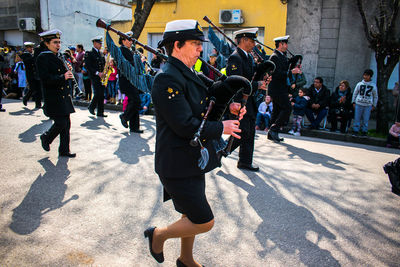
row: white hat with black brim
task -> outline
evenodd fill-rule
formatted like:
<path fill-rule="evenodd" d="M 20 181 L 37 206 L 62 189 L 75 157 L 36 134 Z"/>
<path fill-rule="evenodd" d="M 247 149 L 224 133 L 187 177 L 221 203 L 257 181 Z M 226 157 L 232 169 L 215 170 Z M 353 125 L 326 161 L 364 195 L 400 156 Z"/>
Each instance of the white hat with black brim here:
<path fill-rule="evenodd" d="M 61 37 L 62 33 L 61 31 L 57 29 L 53 29 L 53 30 L 46 31 L 39 34 L 39 36 L 43 38 L 44 40 L 59 39 Z"/>
<path fill-rule="evenodd" d="M 101 43 L 103 42 L 103 37 L 99 35 L 100 36 L 96 36 L 91 39 L 92 42 L 96 42 Z"/>
<path fill-rule="evenodd" d="M 197 20 L 178 20 L 172 21 L 167 23 L 163 36 L 163 38 L 157 47 L 161 47 L 168 43 L 174 41 L 199 40 L 203 42 L 208 42 L 205 38 L 201 27 Z"/>
<path fill-rule="evenodd" d="M 256 40 L 258 35 L 258 28 L 246 28 L 248 29 L 244 29 L 233 32 L 234 38 L 236 39 L 240 38 L 245 37 L 249 38 L 253 40 Z"/>
<path fill-rule="evenodd" d="M 290 39 L 290 35 L 286 35 L 286 36 L 277 37 L 272 40 L 275 42 L 286 42 L 287 44 L 289 37 Z"/>
<path fill-rule="evenodd" d="M 32 42 L 27 41 L 29 42 L 24 42 L 24 46 L 27 47 L 32 47 L 36 44 Z"/>

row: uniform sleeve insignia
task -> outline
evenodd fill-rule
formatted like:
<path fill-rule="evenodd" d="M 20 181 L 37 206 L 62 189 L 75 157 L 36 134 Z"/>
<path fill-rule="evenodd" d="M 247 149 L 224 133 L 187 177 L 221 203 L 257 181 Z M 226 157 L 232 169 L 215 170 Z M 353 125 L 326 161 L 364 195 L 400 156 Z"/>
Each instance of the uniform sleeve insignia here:
<path fill-rule="evenodd" d="M 167 91 L 169 95 L 168 94 L 168 99 L 172 99 L 173 98 L 180 93 L 179 92 L 178 90 L 174 91 L 175 90 L 169 87 L 167 90 Z"/>
<path fill-rule="evenodd" d="M 238 68 L 234 65 L 233 64 L 231 68 L 233 69 L 231 70 L 236 70 Z"/>

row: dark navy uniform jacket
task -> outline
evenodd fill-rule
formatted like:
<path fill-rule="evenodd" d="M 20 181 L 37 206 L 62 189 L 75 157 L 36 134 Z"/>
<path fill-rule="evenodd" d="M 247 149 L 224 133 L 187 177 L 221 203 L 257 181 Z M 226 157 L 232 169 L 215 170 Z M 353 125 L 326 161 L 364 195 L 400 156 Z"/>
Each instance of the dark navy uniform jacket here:
<path fill-rule="evenodd" d="M 128 79 L 127 80 L 123 74 L 120 74 L 119 79 L 119 84 L 121 92 L 125 94 L 126 93 L 139 93 L 137 88 L 131 84 L 131 83 Z M 133 53 L 130 49 L 124 46 L 121 46 L 120 49 L 125 59 L 130 62 L 131 65 L 134 66 L 134 62 Z"/>
<path fill-rule="evenodd" d="M 71 89 L 65 79 L 64 74 L 66 71 L 64 64 L 58 56 L 49 50 L 42 52 L 37 58 L 36 65 L 41 82 L 43 92 L 44 102 L 43 110 L 45 115 L 49 117 L 64 116 L 69 114 L 75 112 L 72 102 L 70 94 Z"/>
<path fill-rule="evenodd" d="M 249 53 L 250 59 L 243 51 L 243 50 L 237 47 L 235 51 L 232 53 L 228 59 L 226 70 L 228 76 L 235 75 L 243 76 L 244 77 L 251 81 L 253 76 L 255 72 L 255 64 Z M 249 117 L 255 120 L 257 113 L 258 108 L 256 105 L 256 100 L 254 96 L 258 89 L 258 81 L 253 81 L 252 84 L 253 94 L 249 97 L 247 101 L 246 107 L 247 113 L 246 111 L 245 117 Z M 234 99 L 239 102 L 240 102 L 240 99 Z M 241 96 L 238 97 L 242 98 Z"/>
<path fill-rule="evenodd" d="M 268 92 L 271 97 L 274 97 L 282 95 L 288 95 L 288 87 L 289 89 L 288 82 L 287 83 L 289 65 L 287 57 L 275 49 L 272 55 L 271 54 L 270 60 L 274 62 L 276 67 L 275 71 L 272 75 L 272 79 L 268 87 Z"/>
<path fill-rule="evenodd" d="M 156 124 L 157 130 L 156 137 L 155 170 L 160 176 L 165 178 L 172 177 L 185 177 L 203 174 L 213 168 L 211 165 L 216 163 L 216 155 L 215 151 L 211 145 L 211 140 L 220 138 L 223 131 L 223 126 L 222 122 L 214 121 L 207 121 L 201 134 L 201 140 L 208 150 L 210 157 L 210 163 L 203 172 L 198 166 L 198 160 L 200 157 L 200 146 L 192 147 L 189 143 L 199 128 L 203 117 L 206 111 L 210 95 L 207 87 L 201 79 L 190 69 L 179 60 L 171 56 L 155 78 L 152 90 L 152 97 L 156 114 Z"/>
<path fill-rule="evenodd" d="M 100 82 L 100 77 L 95 73 L 98 72 L 100 73 L 103 72 L 105 64 L 105 59 L 101 51 L 98 51 L 94 48 L 93 47 L 91 51 L 87 51 L 85 55 L 85 66 L 88 71 L 90 79 L 98 79 Z"/>

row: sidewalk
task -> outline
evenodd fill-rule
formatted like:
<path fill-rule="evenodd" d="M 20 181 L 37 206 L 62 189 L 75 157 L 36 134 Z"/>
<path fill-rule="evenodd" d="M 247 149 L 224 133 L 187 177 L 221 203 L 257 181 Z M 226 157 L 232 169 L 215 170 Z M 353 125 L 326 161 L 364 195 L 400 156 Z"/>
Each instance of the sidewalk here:
<path fill-rule="evenodd" d="M 352 136 L 350 133 L 345 134 L 333 132 L 331 132 L 327 129 L 316 130 L 312 130 L 307 128 L 302 128 L 301 132 L 302 136 L 313 137 L 324 139 L 328 139 L 333 140 L 349 142 L 353 143 L 366 144 L 375 146 L 386 147 L 386 140 L 381 138 Z M 105 104 L 104 106 L 106 110 L 122 111 L 122 105 L 109 104 Z M 79 106 L 87 107 L 89 104 L 89 102 L 80 100 L 73 100 L 74 105 Z M 369 120 L 369 128 L 374 129 L 376 125 L 376 120 Z M 149 114 L 154 115 L 151 109 Z M 289 129 L 283 131 L 286 133 Z"/>

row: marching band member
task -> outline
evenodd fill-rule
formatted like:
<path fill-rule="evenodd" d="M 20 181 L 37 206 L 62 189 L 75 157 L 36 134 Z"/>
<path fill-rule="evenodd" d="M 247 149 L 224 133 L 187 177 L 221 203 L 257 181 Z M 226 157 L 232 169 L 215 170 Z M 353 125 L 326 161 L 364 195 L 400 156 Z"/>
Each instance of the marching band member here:
<path fill-rule="evenodd" d="M 237 48 L 228 59 L 226 70 L 228 76 L 233 75 L 239 75 L 244 77 L 251 81 L 256 70 L 254 60 L 251 53 L 255 45 L 255 41 L 257 38 L 258 28 L 251 28 L 247 29 L 244 29 L 234 32 L 235 39 L 237 43 Z M 246 169 L 252 171 L 258 171 L 260 168 L 252 164 L 254 148 L 255 128 L 256 117 L 258 108 L 256 104 L 256 99 L 254 94 L 248 98 L 246 106 L 247 112 L 242 121 L 241 122 L 241 128 L 242 130 L 241 139 L 235 139 L 232 146 L 232 151 L 240 145 L 239 159 L 237 167 L 241 169 Z M 266 90 L 266 81 L 252 81 L 253 92 L 257 92 L 257 89 Z"/>
<path fill-rule="evenodd" d="M 20 56 L 23 61 L 26 68 L 26 77 L 28 82 L 29 88 L 27 92 L 22 99 L 24 105 L 26 106 L 29 99 L 32 96 L 32 94 L 36 104 L 35 108 L 41 108 L 41 100 L 42 96 L 41 91 L 40 81 L 38 78 L 35 61 L 37 57 L 43 49 L 37 52 L 35 57 L 33 51 L 34 43 L 30 42 L 24 42 L 25 49 L 24 53 Z"/>
<path fill-rule="evenodd" d="M 44 32 L 39 35 L 44 39 L 44 42 L 47 50 L 41 52 L 37 59 L 36 64 L 42 87 L 44 96 L 44 104 L 43 108 L 44 114 L 52 119 L 54 123 L 49 130 L 40 136 L 42 146 L 45 151 L 50 151 L 50 145 L 55 138 L 60 134 L 59 156 L 70 157 L 75 157 L 76 154 L 70 152 L 70 128 L 71 124 L 70 119 L 70 114 L 75 112 L 70 93 L 71 89 L 67 82 L 68 79 L 72 79 L 73 75 L 71 71 L 66 69 L 64 63 L 60 57 L 59 52 L 61 45 L 60 37 L 62 33 L 60 30 L 55 29 L 53 30 Z"/>
<path fill-rule="evenodd" d="M 102 39 L 101 35 L 96 37 L 92 38 L 93 46 L 92 51 L 86 52 L 85 57 L 85 66 L 88 71 L 90 79 L 92 83 L 94 96 L 88 108 L 89 112 L 93 115 L 95 115 L 95 110 L 97 107 L 97 117 L 108 117 L 104 113 L 104 98 L 105 86 L 100 82 L 104 75 L 103 72 L 105 64 L 105 59 L 103 54 L 100 50 L 102 46 Z"/>
<path fill-rule="evenodd" d="M 126 128 L 128 128 L 128 121 L 129 123 L 130 132 L 143 133 L 143 130 L 140 130 L 140 126 L 139 115 L 141 101 L 140 100 L 139 91 L 121 72 L 119 79 L 119 85 L 121 93 L 125 94 L 128 98 L 128 104 L 126 108 L 124 113 L 120 114 L 120 118 L 122 125 Z M 125 59 L 134 67 L 134 55 L 131 49 L 132 45 L 132 40 L 120 37 L 119 41 L 120 47 L 121 52 Z M 133 33 L 131 32 L 127 32 L 126 35 L 131 37 Z"/>
<path fill-rule="evenodd" d="M 207 86 L 199 77 L 193 68 L 202 50 L 202 43 L 205 39 L 199 23 L 195 20 L 178 20 L 167 23 L 160 46 L 165 46 L 169 59 L 155 78 L 152 92 L 152 96 L 156 114 L 156 138 L 155 169 L 164 187 L 164 201 L 172 199 L 176 211 L 183 215 L 180 219 L 166 227 L 150 227 L 144 233 L 149 239 L 149 247 L 151 255 L 159 262 L 164 262 L 163 248 L 165 241 L 171 238 L 181 238 L 181 253 L 176 262 L 178 266 L 202 266 L 193 259 L 193 246 L 196 235 L 209 231 L 214 226 L 214 216 L 205 194 L 205 171 L 198 166 L 198 160 L 200 156 L 200 148 L 191 146 L 190 141 L 199 128 L 210 96 Z M 212 139 L 219 139 L 223 133 L 240 138 L 239 120 L 207 121 L 200 136 L 201 141 L 205 147 Z M 240 103 L 233 103 L 229 106 L 231 111 L 239 112 Z M 210 155 L 216 151 L 210 149 Z M 245 109 L 241 113 L 241 117 L 245 113 Z M 222 86 L 225 82 L 219 82 Z"/>
<path fill-rule="evenodd" d="M 272 80 L 269 86 L 269 95 L 271 96 L 273 104 L 273 110 L 271 120 L 271 125 L 270 129 L 268 133 L 268 139 L 269 139 L 275 142 L 279 142 L 283 140 L 279 137 L 278 133 L 280 128 L 284 126 L 287 122 L 289 118 L 291 111 L 291 105 L 289 100 L 288 91 L 289 87 L 287 82 L 288 76 L 289 62 L 286 54 L 288 47 L 288 40 L 290 36 L 288 35 L 282 37 L 278 37 L 274 39 L 276 48 L 269 59 L 276 64 L 276 68 L 272 76 Z M 297 74 L 302 71 L 297 67 L 291 70 L 293 74 Z"/>

